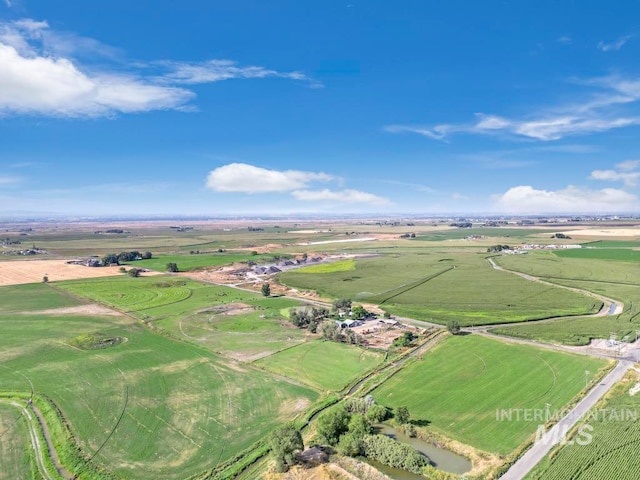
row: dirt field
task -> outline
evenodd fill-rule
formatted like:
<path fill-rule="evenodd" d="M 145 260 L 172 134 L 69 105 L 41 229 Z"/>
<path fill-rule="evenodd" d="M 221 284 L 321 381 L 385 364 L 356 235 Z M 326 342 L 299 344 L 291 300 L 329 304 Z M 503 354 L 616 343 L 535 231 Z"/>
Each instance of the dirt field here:
<path fill-rule="evenodd" d="M 68 280 L 121 275 L 117 266 L 109 267 L 87 267 L 79 265 L 68 265 L 65 260 L 26 260 L 24 261 L 4 261 L 0 262 L 0 286 L 42 282 L 43 276 L 47 276 L 50 281 Z M 154 272 L 144 272 L 142 276 L 157 274 Z"/>
<path fill-rule="evenodd" d="M 605 237 L 640 237 L 640 226 L 635 228 L 617 228 L 597 229 L 599 228 L 576 230 L 569 230 L 563 233 L 573 236 L 582 236 Z"/>

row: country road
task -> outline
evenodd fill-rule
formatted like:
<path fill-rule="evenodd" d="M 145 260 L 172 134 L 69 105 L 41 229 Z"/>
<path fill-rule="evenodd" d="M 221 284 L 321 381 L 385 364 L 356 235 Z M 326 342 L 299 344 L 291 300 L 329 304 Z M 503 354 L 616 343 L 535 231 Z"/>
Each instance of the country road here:
<path fill-rule="evenodd" d="M 555 425 L 538 441 L 502 476 L 500 480 L 521 480 L 547 455 L 552 448 L 563 440 L 563 435 L 579 422 L 587 413 L 624 375 L 634 364 L 628 361 L 621 361 L 615 368 L 586 395 L 570 412 Z"/>

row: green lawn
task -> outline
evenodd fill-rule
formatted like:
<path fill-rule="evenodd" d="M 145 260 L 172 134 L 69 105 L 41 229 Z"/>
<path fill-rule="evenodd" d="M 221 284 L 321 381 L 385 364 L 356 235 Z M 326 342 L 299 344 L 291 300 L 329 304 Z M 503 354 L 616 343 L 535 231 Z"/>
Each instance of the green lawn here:
<path fill-rule="evenodd" d="M 0 360 L 0 387 L 5 390 L 29 392 L 32 381 L 37 392 L 47 395 L 59 406 L 84 451 L 90 455 L 105 443 L 96 459 L 99 464 L 123 478 L 134 479 L 182 479 L 211 468 L 247 448 L 276 426 L 291 419 L 295 414 L 318 398 L 318 394 L 307 388 L 278 379 L 253 367 L 222 358 L 203 348 L 154 333 L 132 318 L 125 316 L 50 315 L 2 313 L 0 317 Z M 38 284 L 22 287 L 0 288 L 0 303 L 11 302 L 17 294 L 28 293 L 33 305 L 22 304 L 25 310 L 35 310 L 41 295 L 50 297 L 50 303 L 69 305 L 68 297 L 58 293 L 63 300 L 53 302 L 51 286 Z M 69 340 L 79 335 L 97 332 L 124 338 L 124 342 L 114 347 L 97 350 L 80 350 L 69 345 Z"/>
<path fill-rule="evenodd" d="M 463 325 L 474 325 L 523 321 L 557 316 L 593 313 L 600 309 L 601 302 L 577 293 L 529 281 L 509 273 L 494 270 L 485 258 L 487 253 L 457 249 L 447 250 L 433 249 L 418 253 L 401 253 L 357 260 L 355 270 L 316 274 L 302 273 L 294 270 L 282 274 L 278 277 L 283 283 L 302 289 L 312 289 L 330 297 L 339 298 L 348 297 L 353 299 L 381 304 L 386 310 L 398 315 L 445 324 L 450 320 L 457 320 Z"/>
<path fill-rule="evenodd" d="M 640 441 L 640 424 L 637 420 L 640 409 L 640 397 L 638 393 L 631 395 L 629 391 L 636 385 L 639 379 L 637 373 L 633 372 L 628 375 L 615 389 L 604 404 L 600 405 L 585 417 L 584 423 L 579 424 L 574 438 L 575 443 L 556 448 L 552 458 L 547 457 L 527 476 L 527 480 L 624 480 L 637 478 L 640 467 L 640 457 L 638 453 Z M 584 433 L 591 435 L 590 440 Z M 582 433 L 578 432 L 582 427 Z"/>
<path fill-rule="evenodd" d="M 373 395 L 377 402 L 390 407 L 407 406 L 413 418 L 430 422 L 430 426 L 449 437 L 485 451 L 506 455 L 535 433 L 539 421 L 511 420 L 498 420 L 496 412 L 507 409 L 545 409 L 545 404 L 550 404 L 552 409 L 562 409 L 585 385 L 584 370 L 590 370 L 593 375 L 606 364 L 603 360 L 568 354 L 522 345 L 510 344 L 474 335 L 449 338 L 422 359 L 406 367 L 374 391 Z"/>
<path fill-rule="evenodd" d="M 382 361 L 383 354 L 379 352 L 349 345 L 333 342 L 317 340 L 291 348 L 257 361 L 257 365 L 269 370 L 300 381 L 322 391 L 336 391 L 341 389 L 361 375 L 372 369 Z"/>

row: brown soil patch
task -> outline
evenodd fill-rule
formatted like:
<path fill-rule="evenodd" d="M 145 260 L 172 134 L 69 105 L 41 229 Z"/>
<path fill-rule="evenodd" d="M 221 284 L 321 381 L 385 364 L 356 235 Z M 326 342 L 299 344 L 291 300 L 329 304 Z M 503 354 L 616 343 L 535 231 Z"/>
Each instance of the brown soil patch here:
<path fill-rule="evenodd" d="M 273 250 L 281 249 L 285 246 L 281 244 L 264 244 L 266 245 L 251 247 L 241 247 L 234 250 L 255 251 L 261 254 L 268 253 L 269 253 Z"/>
<path fill-rule="evenodd" d="M 80 265 L 67 264 L 65 260 L 14 260 L 10 261 L 0 261 L 0 286 L 34 283 L 40 283 L 46 274 L 50 282 L 121 275 L 117 266 L 105 267 L 87 267 Z M 157 272 L 144 272 L 141 276 L 157 275 Z"/>
<path fill-rule="evenodd" d="M 255 307 L 244 303 L 236 302 L 213 307 L 212 307 L 198 311 L 197 313 L 210 313 L 214 314 L 231 316 L 245 314 L 255 310 Z"/>

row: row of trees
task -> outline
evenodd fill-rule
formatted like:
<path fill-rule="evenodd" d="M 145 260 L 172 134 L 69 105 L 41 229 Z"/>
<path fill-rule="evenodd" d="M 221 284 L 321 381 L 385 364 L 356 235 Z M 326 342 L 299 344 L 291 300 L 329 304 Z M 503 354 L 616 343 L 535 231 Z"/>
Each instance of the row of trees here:
<path fill-rule="evenodd" d="M 122 262 L 129 262 L 144 259 L 152 259 L 152 253 L 148 251 L 142 253 L 138 251 L 130 251 L 128 252 L 120 252 L 119 254 L 111 253 L 104 256 L 101 260 L 102 265 L 107 266 L 114 264 L 118 265 Z"/>

